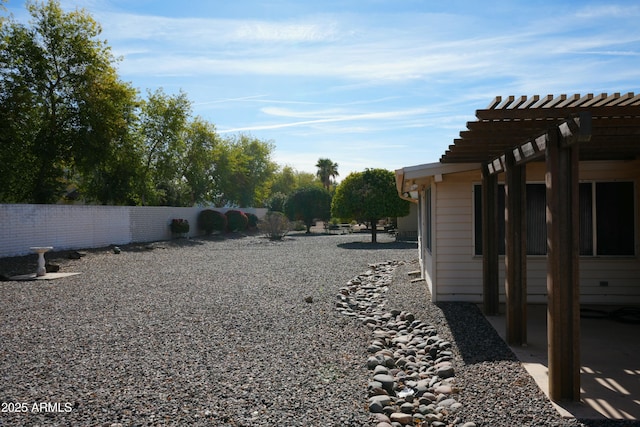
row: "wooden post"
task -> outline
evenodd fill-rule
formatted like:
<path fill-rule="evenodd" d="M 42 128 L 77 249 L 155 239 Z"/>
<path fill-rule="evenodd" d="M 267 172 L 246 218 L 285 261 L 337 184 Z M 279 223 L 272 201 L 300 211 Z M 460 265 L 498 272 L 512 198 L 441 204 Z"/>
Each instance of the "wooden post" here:
<path fill-rule="evenodd" d="M 506 279 L 505 285 L 506 291 L 506 335 L 508 344 L 521 346 L 527 344 L 527 325 L 526 246 L 526 165 L 516 165 L 512 152 L 508 152 L 505 159 L 506 164 L 505 207 L 505 229 L 506 249 L 505 257 Z"/>
<path fill-rule="evenodd" d="M 482 227 L 483 279 L 483 310 L 486 315 L 495 315 L 499 314 L 499 248 L 498 241 L 499 237 L 497 208 L 498 204 L 498 185 L 497 174 L 490 174 L 485 164 L 482 168 Z"/>
<path fill-rule="evenodd" d="M 558 130 L 549 132 L 549 142 L 546 149 L 546 179 L 547 229 L 547 281 L 548 303 L 547 315 L 549 396 L 554 401 L 568 400 L 580 401 L 580 351 L 579 260 L 579 213 L 578 144 L 569 145 L 564 144 Z"/>

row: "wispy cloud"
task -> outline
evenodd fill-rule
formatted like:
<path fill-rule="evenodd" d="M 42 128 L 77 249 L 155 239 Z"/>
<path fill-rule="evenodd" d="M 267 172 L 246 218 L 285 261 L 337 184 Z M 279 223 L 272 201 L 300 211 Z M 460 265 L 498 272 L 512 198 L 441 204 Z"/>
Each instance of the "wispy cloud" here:
<path fill-rule="evenodd" d="M 267 95 L 253 95 L 251 96 L 240 97 L 234 98 L 230 98 L 220 99 L 197 103 L 193 106 L 199 106 L 213 104 L 220 104 L 233 102 L 256 101 L 262 99 Z"/>
<path fill-rule="evenodd" d="M 137 39 L 163 41 L 175 46 L 179 44 L 187 48 L 197 46 L 212 46 L 228 43 L 307 43 L 333 40 L 336 30 L 332 23 L 318 23 L 301 21 L 293 22 L 276 22 L 253 20 L 216 19 L 194 18 L 173 18 L 157 16 L 111 13 L 106 13 L 101 15 L 110 36 L 115 40 L 133 40 Z"/>
<path fill-rule="evenodd" d="M 277 117 L 294 118 L 307 118 L 310 120 L 303 120 L 279 123 L 274 123 L 255 125 L 230 129 L 223 129 L 218 132 L 224 133 L 243 132 L 262 130 L 269 130 L 294 127 L 307 126 L 330 123 L 341 122 L 372 121 L 395 119 L 423 114 L 428 110 L 422 109 L 414 109 L 395 111 L 374 112 L 360 113 L 346 113 L 335 110 L 328 110 L 308 112 L 295 111 L 281 108 L 271 107 L 261 109 L 265 114 Z"/>
<path fill-rule="evenodd" d="M 611 18 L 627 18 L 640 16 L 640 6 L 634 5 L 631 6 L 627 4 L 625 5 L 618 4 L 612 3 L 614 4 L 606 4 L 593 6 L 593 5 L 586 6 L 580 9 L 576 12 L 576 16 L 582 18 L 594 19 Z"/>

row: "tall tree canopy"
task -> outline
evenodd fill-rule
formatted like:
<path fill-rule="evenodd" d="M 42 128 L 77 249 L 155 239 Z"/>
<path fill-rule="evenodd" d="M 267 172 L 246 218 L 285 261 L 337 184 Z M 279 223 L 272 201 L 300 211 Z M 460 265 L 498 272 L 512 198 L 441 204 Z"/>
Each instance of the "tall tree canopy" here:
<path fill-rule="evenodd" d="M 317 175 L 326 189 L 329 191 L 332 183 L 332 178 L 334 179 L 339 176 L 338 171 L 338 164 L 334 162 L 327 158 L 320 158 L 315 166 L 318 168 Z"/>
<path fill-rule="evenodd" d="M 64 13 L 58 0 L 42 2 L 27 0 L 26 7 L 31 17 L 28 24 L 19 23 L 12 17 L 0 15 L 0 203 L 57 203 L 66 194 L 72 193 L 85 202 L 185 206 L 197 203 L 246 207 L 263 207 L 271 195 L 272 186 L 288 194 L 315 176 L 285 168 L 278 174 L 278 165 L 272 161 L 273 143 L 245 135 L 219 137 L 213 124 L 199 117 L 191 118 L 191 103 L 185 93 L 167 94 L 161 89 L 147 91 L 147 99 L 141 99 L 137 91 L 119 79 L 114 64 L 116 60 L 106 42 L 100 39 L 101 27 L 84 9 Z M 4 0 L 0 0 L 0 12 L 5 12 Z"/>
<path fill-rule="evenodd" d="M 230 204 L 239 207 L 247 207 L 251 206 L 260 207 L 264 206 L 269 198 L 272 179 L 277 169 L 277 164 L 270 159 L 274 148 L 273 143 L 260 140 L 244 133 L 239 135 L 225 138 L 218 151 L 216 159 L 219 170 L 219 196 L 216 201 L 220 205 Z"/>
<path fill-rule="evenodd" d="M 196 203 L 205 203 L 214 199 L 216 192 L 216 186 L 218 179 L 218 172 L 216 168 L 216 163 L 215 154 L 221 142 L 213 124 L 205 121 L 197 116 L 193 121 L 188 124 L 185 136 L 185 142 L 186 150 L 180 165 L 181 176 L 186 184 L 188 192 L 188 204 L 192 205 Z"/>
<path fill-rule="evenodd" d="M 372 225 L 372 242 L 376 243 L 377 239 L 376 223 L 381 219 L 388 217 L 401 217 L 409 214 L 409 202 L 400 198 L 396 190 L 394 173 L 384 169 L 367 169 L 363 172 L 350 173 L 338 186 L 332 201 L 331 211 L 332 216 L 345 219 L 355 219 L 361 221 L 370 221 Z"/>
<path fill-rule="evenodd" d="M 191 105 L 185 93 L 181 92 L 175 95 L 167 95 L 161 88 L 153 92 L 148 92 L 148 99 L 142 102 L 140 125 L 140 137 L 143 142 L 144 152 L 142 200 L 142 204 L 180 205 L 180 196 L 184 191 L 181 171 L 179 165 L 186 152 L 185 135 L 187 125 L 191 112 Z"/>
<path fill-rule="evenodd" d="M 113 65 L 115 59 L 105 41 L 98 38 L 101 33 L 101 26 L 82 10 L 66 13 L 61 8 L 59 2 L 53 0 L 46 3 L 27 2 L 27 8 L 32 18 L 29 26 L 18 23 L 11 18 L 2 19 L 0 30 L 0 177 L 0 200 L 7 202 L 14 201 L 44 203 L 55 202 L 79 173 L 85 177 L 84 184 L 94 198 L 105 197 L 120 201 L 128 197 L 130 180 L 126 179 L 117 193 L 105 195 L 96 191 L 97 183 L 107 175 L 118 173 L 115 158 L 118 146 L 134 151 L 133 141 L 128 136 L 129 127 L 134 119 L 135 91 L 127 84 L 120 81 Z"/>

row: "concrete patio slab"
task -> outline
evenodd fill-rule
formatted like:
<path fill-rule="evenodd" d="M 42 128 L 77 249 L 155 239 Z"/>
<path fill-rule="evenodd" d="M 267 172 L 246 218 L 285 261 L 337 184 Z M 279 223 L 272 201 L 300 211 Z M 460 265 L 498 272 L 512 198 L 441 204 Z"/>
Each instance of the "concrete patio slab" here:
<path fill-rule="evenodd" d="M 581 318 L 581 401 L 553 403 L 563 416 L 584 419 L 604 419 L 640 420 L 640 342 L 639 338 L 640 325 L 619 322 L 606 318 Z M 529 305 L 527 309 L 528 319 L 527 329 L 528 341 L 527 346 L 518 347 L 512 346 L 512 350 L 542 390 L 548 397 L 547 328 L 546 305 Z M 505 339 L 506 328 L 504 315 L 486 317 L 501 337 Z"/>

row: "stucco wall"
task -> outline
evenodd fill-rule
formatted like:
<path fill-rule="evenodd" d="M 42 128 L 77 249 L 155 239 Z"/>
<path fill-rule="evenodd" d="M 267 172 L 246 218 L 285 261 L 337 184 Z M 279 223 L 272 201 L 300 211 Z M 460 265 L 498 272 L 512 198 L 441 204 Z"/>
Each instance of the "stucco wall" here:
<path fill-rule="evenodd" d="M 135 242 L 145 242 L 171 239 L 169 224 L 173 218 L 187 219 L 191 225 L 189 237 L 196 236 L 199 232 L 196 227 L 198 213 L 204 208 L 198 207 L 153 207 L 60 205 L 0 204 L 0 257 L 17 256 L 31 253 L 29 248 L 35 246 L 52 246 L 57 250 L 104 247 L 113 244 L 120 245 Z M 261 218 L 267 209 L 241 209 L 245 212 L 253 213 Z M 221 212 L 226 212 L 227 208 L 214 208 Z"/>

